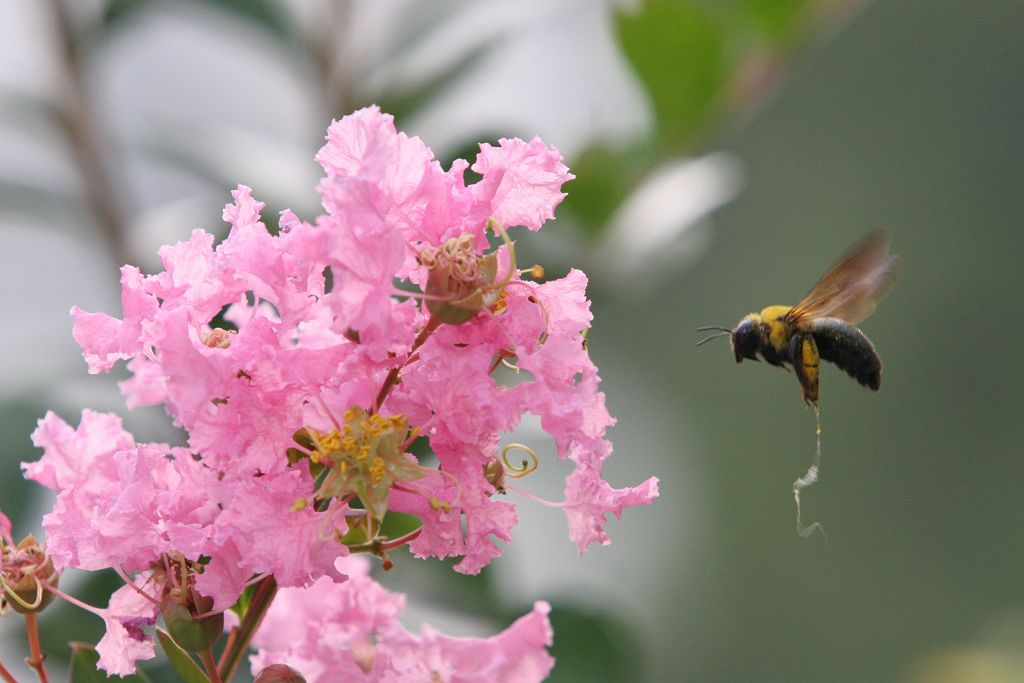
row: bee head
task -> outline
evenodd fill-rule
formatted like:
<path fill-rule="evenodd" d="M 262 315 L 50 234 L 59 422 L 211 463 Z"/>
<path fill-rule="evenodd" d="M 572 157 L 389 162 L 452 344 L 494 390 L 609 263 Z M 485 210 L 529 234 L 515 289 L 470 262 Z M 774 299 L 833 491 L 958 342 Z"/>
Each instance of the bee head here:
<path fill-rule="evenodd" d="M 737 363 L 742 362 L 743 358 L 757 360 L 756 354 L 759 346 L 759 336 L 755 317 L 753 314 L 742 319 L 732 331 L 730 339 L 733 352 Z"/>
<path fill-rule="evenodd" d="M 697 345 L 702 345 L 714 338 L 728 337 L 737 363 L 741 362 L 744 358 L 758 360 L 756 356 L 760 343 L 760 332 L 759 328 L 762 321 L 760 316 L 755 313 L 745 317 L 732 329 L 726 327 L 712 326 L 696 328 L 700 331 L 718 330 L 717 332 L 701 340 Z"/>

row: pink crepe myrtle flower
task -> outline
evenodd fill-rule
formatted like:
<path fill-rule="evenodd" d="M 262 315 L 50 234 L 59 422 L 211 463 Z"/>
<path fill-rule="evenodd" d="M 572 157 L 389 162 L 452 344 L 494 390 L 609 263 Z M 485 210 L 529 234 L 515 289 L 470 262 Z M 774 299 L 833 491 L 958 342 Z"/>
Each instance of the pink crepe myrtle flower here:
<path fill-rule="evenodd" d="M 85 410 L 79 427 L 74 430 L 52 412 L 42 419 L 32 439 L 45 452 L 40 461 L 24 464 L 25 476 L 59 492 L 53 510 L 42 520 L 48 536 L 48 550 L 58 570 L 69 566 L 90 570 L 117 567 L 130 571 L 145 569 L 161 554 L 175 551 L 198 558 L 210 533 L 205 529 L 217 516 L 217 503 L 202 489 L 215 481 L 213 473 L 202 468 L 186 451 L 159 444 L 136 444 L 116 416 Z"/>
<path fill-rule="evenodd" d="M 135 673 L 138 660 L 152 659 L 155 655 L 155 643 L 148 631 L 157 621 L 158 603 L 146 594 L 145 588 L 152 578 L 151 571 L 139 574 L 131 583 L 123 586 L 111 594 L 107 608 L 97 608 L 59 590 L 51 582 L 47 590 L 76 606 L 102 619 L 105 626 L 105 633 L 96 646 L 95 650 L 99 656 L 97 666 L 111 675 L 125 676 Z"/>
<path fill-rule="evenodd" d="M 458 161 L 445 171 L 420 140 L 396 131 L 392 118 L 372 106 L 333 123 L 317 159 L 327 172 L 319 187 L 327 213 L 310 224 L 286 213 L 280 233 L 272 235 L 260 220 L 261 204 L 242 186 L 223 213 L 232 230 L 221 244 L 199 229 L 186 242 L 160 249 L 165 271 L 148 277 L 127 266 L 122 273 L 124 320 L 74 309 L 75 333 L 92 371 L 107 370 L 115 359 L 127 358 L 138 374 L 123 387 L 134 404 L 160 400 L 189 435 L 191 447 L 207 465 L 232 481 L 281 471 L 298 429 L 325 439 L 342 426 L 338 415 L 355 406 L 386 415 L 402 415 L 428 439 L 447 479 L 402 466 L 400 452 L 389 462 L 409 475 L 386 480 L 389 489 L 405 480 L 393 496 L 379 496 L 371 507 L 421 513 L 433 490 L 447 496 L 423 515 L 424 529 L 412 548 L 419 555 L 464 556 L 458 570 L 474 573 L 501 552 L 497 542 L 509 540 L 517 516 L 494 496 L 483 470 L 498 457 L 499 438 L 532 411 L 555 440 L 557 457 L 574 461 L 577 469 L 567 482 L 564 504 L 572 537 L 582 551 L 591 542 L 606 543 L 605 516 L 629 505 L 648 503 L 657 495 L 656 479 L 628 489 L 614 489 L 601 479 L 601 462 L 612 450 L 603 433 L 612 423 L 582 336 L 591 323 L 585 276 L 578 271 L 542 284 L 525 279 L 514 263 L 513 242 L 486 256 L 489 227 L 504 237 L 503 223 L 538 230 L 564 196 L 561 185 L 572 178 L 555 149 L 539 141 L 501 140 L 497 146 L 483 144 L 472 167 L 482 180 L 467 186 L 462 177 L 469 162 Z M 512 359 L 533 378 L 508 388 L 494 379 L 495 359 Z M 395 289 L 396 278 L 428 291 L 425 305 Z M 341 467 L 339 451 L 317 447 L 309 454 Z M 349 489 L 332 482 L 331 495 L 360 494 L 357 481 Z M 480 533 L 453 533 L 461 518 Z"/>
<path fill-rule="evenodd" d="M 151 626 L 156 623 L 157 607 L 140 593 L 139 586 L 124 585 L 112 594 L 108 606 L 105 610 L 93 610 L 104 619 L 106 630 L 105 634 L 95 648 L 100 656 L 99 667 L 111 675 L 125 676 L 136 672 L 136 661 L 151 659 L 155 656 L 155 645 L 153 639 L 143 631 L 143 626 Z"/>
<path fill-rule="evenodd" d="M 14 545 L 12 534 L 12 525 L 8 517 L 0 509 L 0 539 L 1 539 L 11 545 Z"/>
<path fill-rule="evenodd" d="M 388 552 L 407 544 L 416 557 L 460 557 L 455 570 L 474 574 L 500 555 L 519 518 L 510 492 L 528 493 L 507 483 L 538 468 L 543 457 L 531 452 L 532 465 L 524 469 L 509 462 L 501 438 L 531 412 L 555 441 L 554 457 L 573 463 L 562 502 L 571 538 L 582 552 L 590 543 L 607 544 L 606 517 L 658 496 L 656 477 L 632 487 L 615 488 L 602 479 L 603 462 L 613 451 L 605 431 L 613 424 L 585 341 L 592 319 L 583 272 L 544 282 L 542 268 L 519 269 L 509 229 L 539 230 L 563 198 L 562 185 L 573 178 L 557 150 L 536 139 L 482 144 L 473 163 L 457 159 L 446 171 L 423 142 L 396 131 L 392 117 L 371 106 L 333 123 L 317 159 L 326 173 L 318 187 L 325 212 L 310 222 L 283 211 L 275 232 L 262 223 L 262 204 L 240 185 L 222 214 L 231 229 L 222 241 L 200 228 L 182 242 L 159 249 L 163 271 L 148 275 L 129 265 L 121 269 L 122 317 L 72 308 L 73 331 L 91 373 L 105 372 L 124 359 L 132 376 L 120 385 L 129 406 L 161 404 L 188 436 L 187 448 L 136 442 L 115 416 L 85 411 L 75 429 L 50 412 L 32 436 L 45 455 L 22 466 L 26 477 L 58 492 L 57 502 L 44 521 L 55 566 L 88 569 L 113 567 L 123 574 L 157 572 L 148 594 L 157 599 L 171 567 L 217 611 L 231 607 L 248 583 L 270 575 L 283 589 L 340 586 L 348 553 L 374 553 L 389 566 Z M 430 630 L 418 637 L 396 632 L 388 648 L 376 648 L 374 662 L 392 659 L 388 671 L 402 671 L 409 651 L 452 680 L 473 667 L 489 672 L 519 671 L 509 662 L 484 661 Z M 416 515 L 422 526 L 397 540 L 380 535 L 384 518 L 390 511 Z M 550 638 L 545 608 L 537 607 L 520 628 L 542 637 L 524 637 L 535 655 Z M 551 666 L 541 655 L 527 657 L 521 680 L 534 680 Z M 511 386 L 495 374 L 505 364 L 522 374 Z M 411 454 L 418 440 L 433 453 L 425 461 Z M 470 167 L 481 179 L 467 186 L 463 173 Z M 356 668 L 367 648 L 353 643 Z M 134 648 L 113 625 L 114 640 Z"/>
<path fill-rule="evenodd" d="M 419 636 L 404 629 L 399 620 L 404 607 L 404 596 L 390 593 L 369 576 L 367 558 L 355 556 L 338 561 L 338 570 L 348 576 L 347 582 L 335 583 L 326 576 L 307 588 L 281 590 L 253 642 L 258 652 L 249 659 L 254 675 L 270 664 L 285 663 L 302 673 L 308 683 L 325 683 L 344 680 L 396 683 L 435 680 L 447 683 L 469 683 L 477 681 L 499 681 L 521 683 L 544 680 L 555 662 L 546 649 L 552 644 L 552 630 L 548 620 L 549 606 L 542 601 L 502 633 L 488 638 L 459 638 L 446 636 L 426 625 Z"/>
<path fill-rule="evenodd" d="M 228 608 L 243 590 L 246 579 L 253 574 L 272 573 L 282 586 L 301 585 L 326 572 L 334 575 L 333 560 L 346 549 L 335 540 L 346 532 L 345 507 L 336 501 L 327 512 L 294 508 L 295 500 L 311 493 L 313 485 L 308 472 L 294 468 L 258 477 L 224 479 L 185 449 L 158 444 L 135 444 L 116 416 L 84 410 L 80 426 L 74 430 L 53 413 L 48 413 L 33 435 L 34 442 L 45 450 L 41 460 L 24 466 L 26 477 L 59 491 L 53 510 L 42 519 L 48 535 L 48 551 L 58 569 L 69 567 L 90 570 L 114 567 L 126 572 L 146 570 L 163 556 L 178 555 L 195 560 L 203 556 L 210 558 L 207 571 L 198 578 L 203 594 L 213 598 L 220 609 Z M 64 467 L 59 478 L 52 473 L 71 458 L 77 468 Z M 234 550 L 244 546 L 248 552 L 242 557 Z M 237 579 L 225 581 L 225 571 Z"/>

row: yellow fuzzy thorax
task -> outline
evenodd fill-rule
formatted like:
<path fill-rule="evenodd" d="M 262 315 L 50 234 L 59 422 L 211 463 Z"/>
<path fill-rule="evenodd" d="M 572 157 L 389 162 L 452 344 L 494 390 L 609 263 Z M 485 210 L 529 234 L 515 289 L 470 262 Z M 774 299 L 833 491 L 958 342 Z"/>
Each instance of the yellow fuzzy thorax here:
<path fill-rule="evenodd" d="M 768 341 L 777 352 L 782 352 L 791 335 L 791 325 L 784 320 L 784 316 L 791 310 L 792 306 L 774 305 L 765 308 L 758 314 L 752 314 L 752 318 L 757 322 L 766 323 L 769 327 L 769 334 Z"/>

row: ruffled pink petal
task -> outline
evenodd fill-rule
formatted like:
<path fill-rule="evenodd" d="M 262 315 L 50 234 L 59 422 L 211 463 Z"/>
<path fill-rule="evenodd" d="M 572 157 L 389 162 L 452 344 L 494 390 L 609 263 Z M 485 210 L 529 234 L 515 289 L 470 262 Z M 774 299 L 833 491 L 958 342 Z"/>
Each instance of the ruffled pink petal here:
<path fill-rule="evenodd" d="M 156 621 L 157 608 L 153 603 L 145 599 L 134 587 L 125 585 L 111 595 L 107 610 L 102 611 L 106 629 L 106 633 L 97 645 L 96 650 L 100 656 L 98 666 L 111 675 L 126 676 L 136 672 L 136 661 L 152 659 L 155 655 L 155 644 L 153 638 L 142 630 L 142 626 L 152 626 Z M 137 586 L 144 590 L 145 578 L 136 581 Z"/>
<path fill-rule="evenodd" d="M 118 360 L 127 359 L 143 351 L 146 339 L 143 328 L 144 321 L 152 317 L 158 308 L 158 300 L 144 289 L 144 278 L 136 267 L 124 266 L 121 270 L 123 321 L 103 313 L 91 313 L 83 311 L 76 306 L 71 309 L 74 339 L 81 346 L 91 374 L 108 371 Z"/>
<path fill-rule="evenodd" d="M 518 139 L 500 139 L 498 148 L 483 142 L 472 170 L 484 176 L 481 182 L 473 187 L 474 197 L 478 203 L 489 206 L 489 214 L 505 227 L 521 225 L 537 231 L 545 221 L 554 218 L 554 209 L 566 195 L 560 190 L 563 184 L 574 178 L 562 161 L 562 157 L 556 148 L 544 145 L 536 136 L 528 143 Z"/>
<path fill-rule="evenodd" d="M 532 683 L 545 679 L 555 662 L 546 649 L 552 644 L 552 631 L 548 617 L 550 607 L 544 602 L 535 603 L 533 610 L 499 634 L 488 638 L 458 638 L 444 635 L 427 625 L 419 637 L 403 628 L 399 620 L 404 603 L 402 596 L 389 593 L 367 575 L 365 570 L 352 565 L 365 558 L 348 558 L 337 567 L 350 577 L 345 583 L 334 583 L 322 578 L 309 588 L 280 590 L 253 642 L 259 651 L 249 659 L 254 673 L 272 663 L 283 662 L 301 672 L 309 683 L 326 683 L 342 680 L 353 680 L 394 683 L 439 680 L 466 683 L 481 681 L 509 681 L 513 683 Z"/>
<path fill-rule="evenodd" d="M 34 445 L 44 450 L 43 456 L 36 462 L 25 462 L 21 465 L 25 478 L 57 491 L 81 484 L 87 479 L 94 481 L 115 478 L 116 472 L 112 458 L 115 452 L 135 448 L 134 438 L 123 429 L 121 418 L 115 414 L 101 413 L 87 409 L 82 411 L 79 427 L 73 429 L 51 410 L 39 422 L 31 437 Z"/>

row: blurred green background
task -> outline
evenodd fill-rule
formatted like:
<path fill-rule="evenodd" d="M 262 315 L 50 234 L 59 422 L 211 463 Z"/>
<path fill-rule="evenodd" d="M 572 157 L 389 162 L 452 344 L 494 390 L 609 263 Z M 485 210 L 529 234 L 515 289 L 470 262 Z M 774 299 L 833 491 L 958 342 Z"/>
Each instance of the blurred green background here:
<path fill-rule="evenodd" d="M 411 593 L 410 627 L 427 620 L 452 633 L 494 633 L 542 598 L 554 603 L 556 681 L 785 681 L 1004 682 L 1024 680 L 1024 593 L 1022 589 L 1024 393 L 1024 266 L 1024 5 L 1019 0 L 866 2 L 779 0 L 612 2 L 142 2 L 29 3 L 0 1 L 0 213 L 0 280 L 9 302 L 0 335 L 0 505 L 21 533 L 36 529 L 51 500 L 20 479 L 17 462 L 38 457 L 27 440 L 37 418 L 52 407 L 73 424 L 83 406 L 120 412 L 141 439 L 178 439 L 158 410 L 127 414 L 110 377 L 89 377 L 70 336 L 69 306 L 118 313 L 117 266 L 129 261 L 153 270 L 155 249 L 200 227 L 223 231 L 219 212 L 237 182 L 250 184 L 272 213 L 288 206 L 309 219 L 316 211 L 314 154 L 329 120 L 373 101 L 397 115 L 399 128 L 421 136 L 444 161 L 472 154 L 478 141 L 536 134 L 563 150 L 576 178 L 554 224 L 519 240 L 523 263 L 540 262 L 554 275 L 575 264 L 589 272 L 596 323 L 589 337 L 616 425 L 606 474 L 618 487 L 660 476 L 662 499 L 609 525 L 614 544 L 577 557 L 559 513 L 517 500 L 522 520 L 507 554 L 477 578 L 458 577 L 442 564 L 401 559 L 383 583 Z M 797 301 L 849 244 L 878 227 L 888 227 L 905 269 L 893 293 L 862 326 L 886 361 L 883 389 L 873 395 L 830 366 L 822 372 L 822 480 L 803 494 L 804 519 L 824 524 L 829 539 L 798 537 L 791 488 L 814 454 L 814 421 L 792 376 L 762 364 L 735 365 L 724 341 L 694 349 L 698 325 L 733 325 L 750 310 Z M 62 606 L 43 615 L 53 665 L 60 667 L 64 641 L 98 639 L 99 621 Z M 24 654 L 18 622 L 0 619 L 0 661 L 15 669 Z M 558 499 L 565 468 L 549 463 L 525 486 Z M 66 584 L 99 604 L 114 579 L 79 575 Z M 154 664 L 153 680 L 174 680 Z"/>

